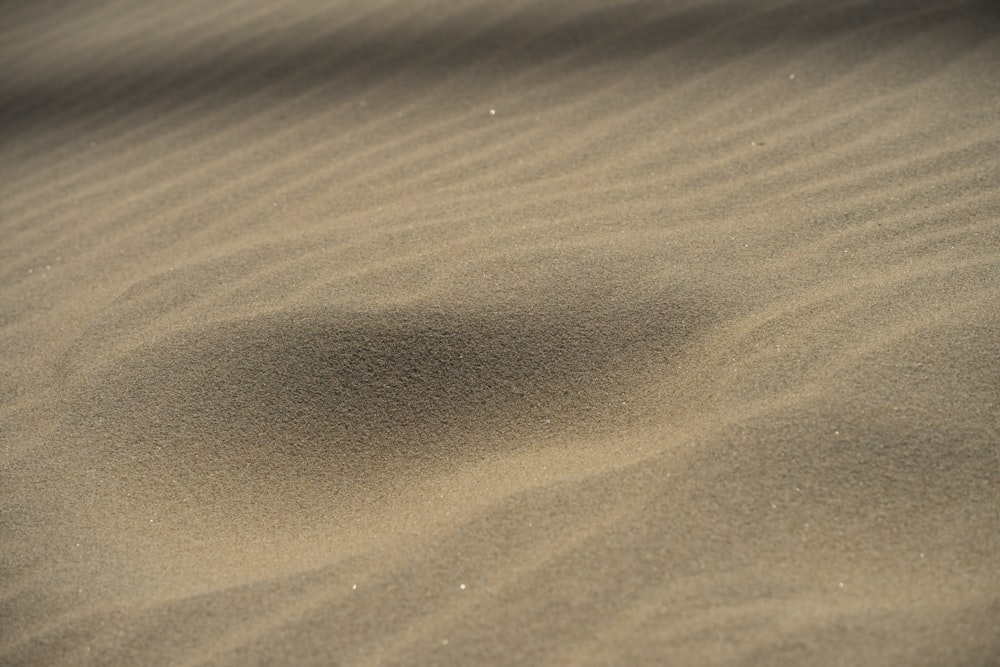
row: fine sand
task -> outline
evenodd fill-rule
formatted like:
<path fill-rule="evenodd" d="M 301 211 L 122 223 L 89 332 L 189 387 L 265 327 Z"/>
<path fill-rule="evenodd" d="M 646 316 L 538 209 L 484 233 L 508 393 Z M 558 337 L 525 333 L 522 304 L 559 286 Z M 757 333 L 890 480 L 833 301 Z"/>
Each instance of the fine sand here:
<path fill-rule="evenodd" d="M 712 0 L 343 0 L 217 1 L 44 0 L 0 5 L 0 665 L 579 665 L 1000 665 L 1000 7 L 993 1 Z"/>

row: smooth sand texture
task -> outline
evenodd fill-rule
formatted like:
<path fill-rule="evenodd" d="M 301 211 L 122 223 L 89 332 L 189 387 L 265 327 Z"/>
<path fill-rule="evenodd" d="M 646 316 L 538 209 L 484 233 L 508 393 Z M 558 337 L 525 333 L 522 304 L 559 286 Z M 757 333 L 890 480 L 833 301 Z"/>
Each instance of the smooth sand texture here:
<path fill-rule="evenodd" d="M 690 665 L 1000 665 L 1000 12 L 993 1 L 360 1 L 54 1 L 0 4 L 0 566 L 0 663 L 7 665 L 653 664 Z"/>

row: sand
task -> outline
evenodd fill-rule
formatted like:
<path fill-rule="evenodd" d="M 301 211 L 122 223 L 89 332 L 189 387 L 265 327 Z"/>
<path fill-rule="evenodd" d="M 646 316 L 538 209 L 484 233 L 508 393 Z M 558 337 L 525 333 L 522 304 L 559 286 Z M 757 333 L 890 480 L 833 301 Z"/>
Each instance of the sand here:
<path fill-rule="evenodd" d="M 0 4 L 0 662 L 4 665 L 324 665 L 341 664 L 1000 665 L 1000 12 L 992 1 L 429 1 L 53 1 Z"/>

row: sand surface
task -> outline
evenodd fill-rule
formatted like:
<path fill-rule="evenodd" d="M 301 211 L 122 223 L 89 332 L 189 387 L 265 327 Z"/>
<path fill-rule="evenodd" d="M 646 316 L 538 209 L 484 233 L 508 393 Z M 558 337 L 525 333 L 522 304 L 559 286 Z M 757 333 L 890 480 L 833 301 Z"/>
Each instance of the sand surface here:
<path fill-rule="evenodd" d="M 579 665 L 1000 665 L 1000 9 L 994 1 L 474 0 L 39 1 L 0 5 L 0 665 Z"/>

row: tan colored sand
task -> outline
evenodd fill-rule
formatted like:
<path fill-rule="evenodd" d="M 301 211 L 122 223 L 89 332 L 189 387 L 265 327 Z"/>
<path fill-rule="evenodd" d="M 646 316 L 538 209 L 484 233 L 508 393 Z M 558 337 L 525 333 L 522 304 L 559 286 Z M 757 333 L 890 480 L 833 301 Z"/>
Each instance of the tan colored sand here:
<path fill-rule="evenodd" d="M 2 665 L 372 664 L 997 665 L 1000 641 L 1000 16 L 991 2 L 441 2 L 107 2 L 0 5 L 0 657 Z"/>

